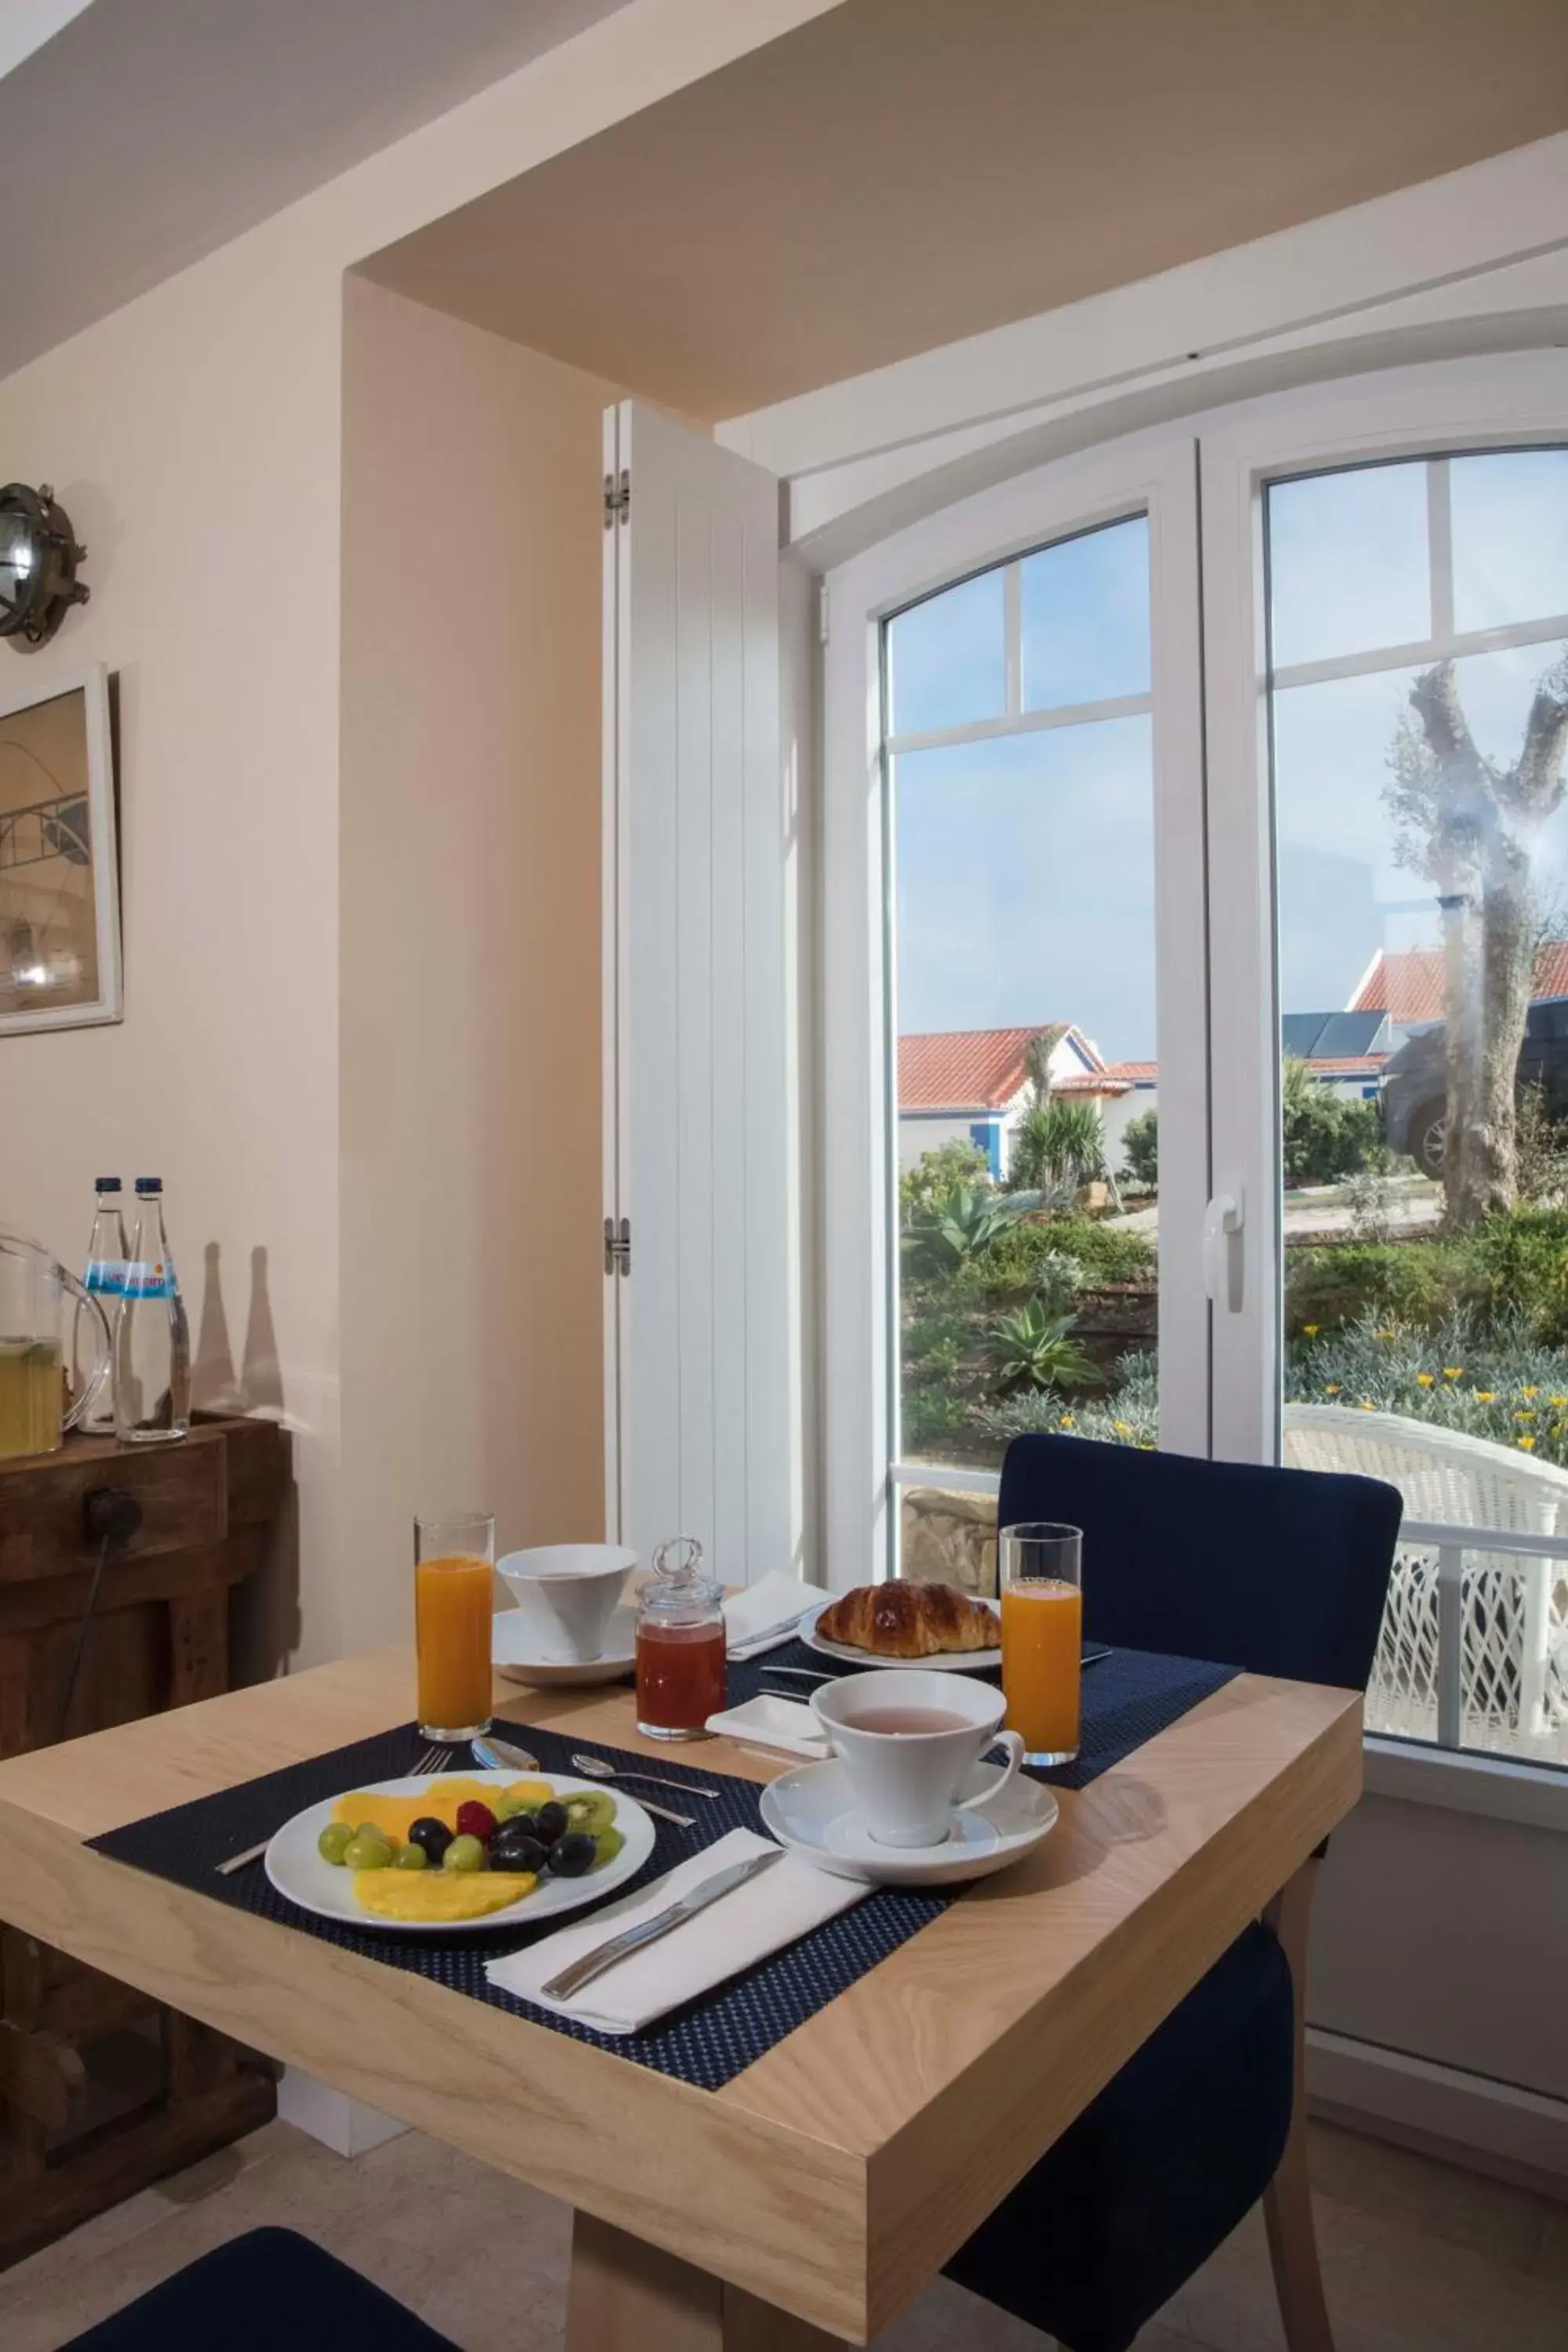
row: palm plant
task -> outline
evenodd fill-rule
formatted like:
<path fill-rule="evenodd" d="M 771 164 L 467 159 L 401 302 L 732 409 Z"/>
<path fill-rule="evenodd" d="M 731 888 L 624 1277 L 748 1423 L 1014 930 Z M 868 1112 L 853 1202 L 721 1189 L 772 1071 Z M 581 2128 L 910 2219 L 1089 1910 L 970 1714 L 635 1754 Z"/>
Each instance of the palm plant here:
<path fill-rule="evenodd" d="M 1108 1176 L 1100 1118 L 1092 1102 L 1036 1097 L 1024 1112 L 1013 1139 L 1007 1179 L 1009 1191 L 1077 1191 L 1082 1184 Z"/>

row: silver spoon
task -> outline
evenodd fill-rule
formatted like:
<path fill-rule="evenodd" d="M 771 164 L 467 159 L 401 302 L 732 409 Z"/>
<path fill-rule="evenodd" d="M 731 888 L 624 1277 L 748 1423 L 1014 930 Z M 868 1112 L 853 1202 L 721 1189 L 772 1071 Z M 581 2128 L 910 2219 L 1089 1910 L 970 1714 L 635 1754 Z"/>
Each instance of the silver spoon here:
<path fill-rule="evenodd" d="M 530 1752 L 513 1743 L 482 1737 L 470 1742 L 471 1751 L 479 1764 L 486 1769 L 536 1770 L 543 1769 Z M 695 1817 L 685 1815 L 649 1801 L 644 1801 L 644 1810 L 681 1827 L 695 1826 Z M 598 1759 L 593 1759 L 596 1770 L 591 1777 L 614 1776 L 609 1767 L 600 1767 Z M 709 1794 L 717 1793 L 704 1790 L 692 1793 Z"/>
<path fill-rule="evenodd" d="M 688 1796 L 715 1799 L 721 1793 L 718 1790 L 703 1788 L 646 1773 L 619 1770 L 603 1759 L 585 1753 L 573 1753 L 570 1760 L 574 1769 L 586 1777 L 602 1780 L 637 1780 L 675 1789 Z"/>

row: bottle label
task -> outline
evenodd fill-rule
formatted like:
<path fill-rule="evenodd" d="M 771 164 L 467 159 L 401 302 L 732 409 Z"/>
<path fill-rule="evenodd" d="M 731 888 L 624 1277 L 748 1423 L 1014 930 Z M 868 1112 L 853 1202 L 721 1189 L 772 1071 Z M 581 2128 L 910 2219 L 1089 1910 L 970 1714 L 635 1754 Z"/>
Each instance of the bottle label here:
<path fill-rule="evenodd" d="M 121 1295 L 124 1287 L 125 1264 L 123 1260 L 104 1258 L 90 1261 L 86 1270 L 85 1286 L 89 1292 L 110 1297 Z"/>
<path fill-rule="evenodd" d="M 149 1261 L 128 1261 L 124 1267 L 122 1289 L 125 1297 L 145 1299 L 168 1298 L 174 1292 L 173 1267 L 164 1258 Z"/>

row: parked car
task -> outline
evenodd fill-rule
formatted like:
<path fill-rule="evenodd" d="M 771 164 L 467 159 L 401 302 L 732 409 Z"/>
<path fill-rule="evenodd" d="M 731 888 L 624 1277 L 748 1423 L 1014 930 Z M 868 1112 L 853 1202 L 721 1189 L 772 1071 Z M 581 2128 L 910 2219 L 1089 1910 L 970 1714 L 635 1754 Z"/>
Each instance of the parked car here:
<path fill-rule="evenodd" d="M 1390 1056 L 1383 1073 L 1382 1097 L 1387 1143 L 1392 1151 L 1409 1155 L 1426 1175 L 1442 1176 L 1446 1132 L 1446 1024 L 1440 1021 L 1422 1025 Z M 1555 1117 L 1568 1116 L 1568 996 L 1537 999 L 1529 1008 L 1524 1039 L 1517 1066 L 1516 1087 L 1541 1084 L 1549 1112 Z"/>

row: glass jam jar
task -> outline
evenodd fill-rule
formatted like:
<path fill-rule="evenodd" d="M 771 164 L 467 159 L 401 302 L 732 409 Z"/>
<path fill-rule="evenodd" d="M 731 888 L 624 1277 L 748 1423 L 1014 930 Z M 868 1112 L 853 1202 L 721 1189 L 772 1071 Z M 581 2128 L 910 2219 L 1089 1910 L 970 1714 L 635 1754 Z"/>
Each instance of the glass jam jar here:
<path fill-rule="evenodd" d="M 656 1739 L 680 1740 L 707 1737 L 707 1718 L 724 1707 L 727 1637 L 721 1585 L 702 1572 L 702 1549 L 695 1538 L 677 1535 L 659 1545 L 654 1556 L 653 1571 L 639 1593 L 636 1639 L 636 1692 L 638 1731 Z"/>

